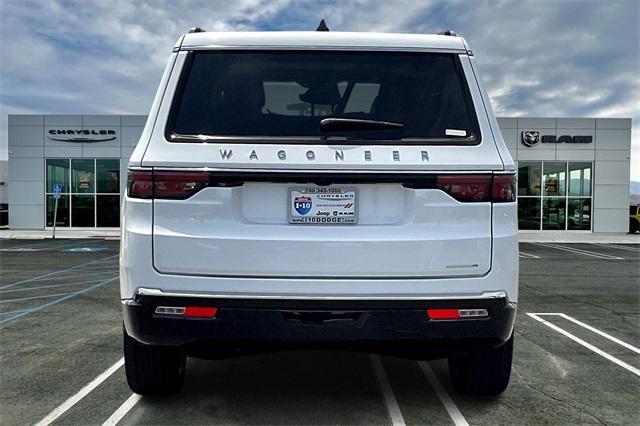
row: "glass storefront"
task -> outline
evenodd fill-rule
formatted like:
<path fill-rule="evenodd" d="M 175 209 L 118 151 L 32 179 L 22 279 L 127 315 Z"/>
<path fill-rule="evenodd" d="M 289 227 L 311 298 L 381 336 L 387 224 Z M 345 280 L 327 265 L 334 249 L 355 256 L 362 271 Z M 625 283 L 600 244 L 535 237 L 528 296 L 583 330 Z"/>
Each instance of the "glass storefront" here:
<path fill-rule="evenodd" d="M 592 170 L 593 166 L 591 162 L 523 162 L 518 163 L 518 203 L 519 229 L 524 230 L 591 230 L 592 182 Z"/>
<path fill-rule="evenodd" d="M 592 227 L 592 178 L 593 162 L 535 162 L 523 161 L 518 163 L 518 204 L 519 230 L 576 230 L 589 231 Z M 47 226 L 53 226 L 55 200 L 53 196 L 54 184 L 62 184 L 62 193 L 58 202 L 57 227 L 103 227 L 116 228 L 120 226 L 120 180 L 119 159 L 46 159 L 46 204 Z"/>
<path fill-rule="evenodd" d="M 54 191 L 54 185 L 59 183 L 62 187 L 61 197 L 58 201 L 58 208 L 56 218 L 56 227 L 119 227 L 120 209 L 120 172 L 119 159 L 46 159 L 46 202 L 47 226 L 53 226 L 55 204 Z"/>

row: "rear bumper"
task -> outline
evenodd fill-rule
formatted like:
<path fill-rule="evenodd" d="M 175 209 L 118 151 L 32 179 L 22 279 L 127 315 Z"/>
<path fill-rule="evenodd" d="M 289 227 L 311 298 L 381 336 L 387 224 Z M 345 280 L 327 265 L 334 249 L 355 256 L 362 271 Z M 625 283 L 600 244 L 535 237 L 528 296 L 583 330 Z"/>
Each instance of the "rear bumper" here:
<path fill-rule="evenodd" d="M 163 295 L 159 292 L 136 293 L 135 299 L 123 301 L 123 311 L 126 329 L 129 335 L 144 343 L 158 345 L 182 345 L 189 355 L 207 358 L 222 358 L 250 353 L 303 348 L 334 348 L 375 352 L 422 359 L 442 357 L 468 352 L 485 347 L 494 347 L 503 343 L 511 336 L 516 308 L 502 292 L 473 297 L 455 296 L 424 299 L 372 299 L 368 300 L 356 299 L 228 298 L 193 294 L 185 295 L 175 294 Z M 214 319 L 175 318 L 155 314 L 156 306 L 213 306 L 219 309 Z M 489 316 L 477 319 L 428 320 L 426 309 L 451 308 L 487 309 Z"/>

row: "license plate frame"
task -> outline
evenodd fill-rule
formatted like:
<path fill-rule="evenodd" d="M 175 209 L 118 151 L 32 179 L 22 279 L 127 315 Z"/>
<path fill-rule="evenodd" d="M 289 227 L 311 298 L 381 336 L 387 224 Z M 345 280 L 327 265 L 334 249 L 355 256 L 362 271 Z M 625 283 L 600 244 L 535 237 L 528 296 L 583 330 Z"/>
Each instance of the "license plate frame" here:
<path fill-rule="evenodd" d="M 307 185 L 288 188 L 287 207 L 289 224 L 304 225 L 354 225 L 358 223 L 358 189 L 351 187 Z M 295 203 L 311 203 L 307 205 L 300 205 Z"/>

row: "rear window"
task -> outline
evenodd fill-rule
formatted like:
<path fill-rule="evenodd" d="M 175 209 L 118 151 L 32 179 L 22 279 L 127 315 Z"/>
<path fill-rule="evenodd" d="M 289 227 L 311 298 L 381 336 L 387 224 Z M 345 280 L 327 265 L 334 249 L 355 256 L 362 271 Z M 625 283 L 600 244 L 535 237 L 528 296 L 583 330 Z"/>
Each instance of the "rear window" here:
<path fill-rule="evenodd" d="M 173 102 L 166 130 L 168 140 L 178 142 L 194 142 L 221 138 L 262 140 L 303 138 L 305 143 L 325 143 L 329 139 L 385 141 L 390 140 L 432 144 L 476 144 L 480 142 L 478 125 L 470 94 L 457 55 L 435 53 L 264 51 L 197 51 L 189 53 Z M 321 121 L 327 118 L 343 119 L 348 123 L 338 128 L 322 127 Z M 358 120 L 373 122 L 375 128 L 349 125 Z M 394 127 L 375 126 L 379 122 L 393 123 Z"/>

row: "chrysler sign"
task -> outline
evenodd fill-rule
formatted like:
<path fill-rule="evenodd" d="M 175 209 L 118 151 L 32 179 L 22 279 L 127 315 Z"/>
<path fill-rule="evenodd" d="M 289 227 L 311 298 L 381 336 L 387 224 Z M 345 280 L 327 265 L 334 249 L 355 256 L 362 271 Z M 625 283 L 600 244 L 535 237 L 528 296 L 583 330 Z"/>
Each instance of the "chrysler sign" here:
<path fill-rule="evenodd" d="M 562 136 L 548 135 L 543 135 L 541 136 L 539 131 L 527 130 L 522 132 L 521 136 L 521 140 L 523 144 L 531 148 L 541 142 L 544 143 L 592 143 L 592 135 L 579 136 L 561 135 Z"/>
<path fill-rule="evenodd" d="M 115 130 L 91 129 L 48 129 L 47 134 L 48 138 L 52 140 L 70 142 L 100 142 L 114 140 L 117 136 Z"/>

